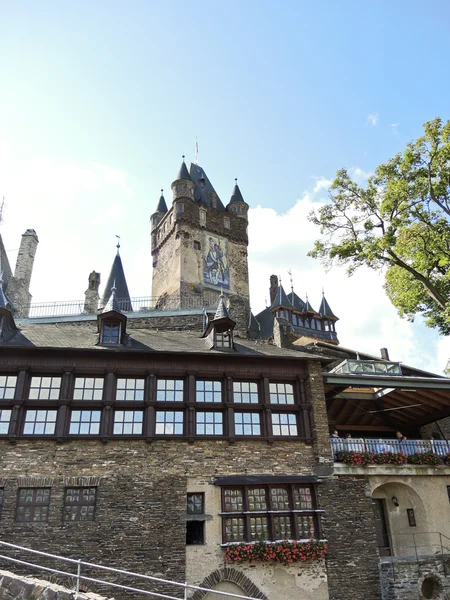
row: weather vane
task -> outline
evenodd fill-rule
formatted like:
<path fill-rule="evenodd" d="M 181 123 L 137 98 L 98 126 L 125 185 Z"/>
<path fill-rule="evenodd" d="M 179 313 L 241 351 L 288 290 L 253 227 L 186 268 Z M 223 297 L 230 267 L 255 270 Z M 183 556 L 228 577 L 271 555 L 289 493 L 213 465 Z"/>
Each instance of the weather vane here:
<path fill-rule="evenodd" d="M 120 244 L 120 240 L 121 236 L 116 234 L 115 233 L 115 237 L 117 238 L 117 246 L 116 244 L 117 249 L 117 253 L 119 254 Z"/>
<path fill-rule="evenodd" d="M 198 165 L 198 139 L 196 135 L 195 153 L 195 164 Z"/>
<path fill-rule="evenodd" d="M 293 291 L 293 282 L 292 273 L 290 269 L 286 272 L 288 272 L 290 278 L 291 288 L 292 293 Z"/>

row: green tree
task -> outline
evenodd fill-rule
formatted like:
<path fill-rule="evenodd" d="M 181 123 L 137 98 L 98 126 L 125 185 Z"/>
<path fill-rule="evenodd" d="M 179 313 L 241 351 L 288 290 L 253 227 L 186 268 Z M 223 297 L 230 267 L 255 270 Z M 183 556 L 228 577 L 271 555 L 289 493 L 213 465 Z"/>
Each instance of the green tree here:
<path fill-rule="evenodd" d="M 312 222 L 320 227 L 322 236 L 308 255 L 320 259 L 328 268 L 334 263 L 347 266 L 349 276 L 362 265 L 385 272 L 385 288 L 388 296 L 400 315 L 412 320 L 417 315 L 423 315 L 428 326 L 437 328 L 445 335 L 450 334 L 450 121 L 444 124 L 440 118 L 425 123 L 423 136 L 407 145 L 405 150 L 378 167 L 364 187 L 357 184 L 345 169 L 339 170 L 329 190 L 330 201 L 308 217 Z"/>

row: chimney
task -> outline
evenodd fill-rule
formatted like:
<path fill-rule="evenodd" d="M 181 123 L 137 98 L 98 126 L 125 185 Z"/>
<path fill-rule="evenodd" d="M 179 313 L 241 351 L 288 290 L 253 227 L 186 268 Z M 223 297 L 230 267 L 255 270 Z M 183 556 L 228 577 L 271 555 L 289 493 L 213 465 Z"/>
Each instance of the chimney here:
<path fill-rule="evenodd" d="M 89 281 L 89 286 L 85 293 L 85 297 L 84 312 L 89 314 L 96 313 L 98 309 L 99 297 L 100 274 L 94 271 L 90 273 L 88 281 Z"/>
<path fill-rule="evenodd" d="M 380 349 L 381 357 L 382 359 L 388 361 L 390 360 L 389 355 L 388 349 L 386 348 L 382 348 Z"/>
<path fill-rule="evenodd" d="M 35 256 L 39 241 L 36 233 L 34 229 L 27 229 L 23 234 L 17 258 L 14 276 L 9 279 L 7 293 L 15 308 L 15 314 L 19 317 L 28 317 L 29 310 L 32 297 L 29 291 Z"/>
<path fill-rule="evenodd" d="M 278 277 L 275 275 L 271 275 L 270 278 L 270 305 L 272 305 L 275 300 L 278 289 Z"/>

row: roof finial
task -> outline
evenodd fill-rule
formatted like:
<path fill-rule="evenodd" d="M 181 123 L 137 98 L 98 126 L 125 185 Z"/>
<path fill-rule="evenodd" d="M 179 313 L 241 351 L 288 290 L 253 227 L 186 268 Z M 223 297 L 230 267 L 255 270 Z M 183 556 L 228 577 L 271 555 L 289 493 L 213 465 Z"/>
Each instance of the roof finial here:
<path fill-rule="evenodd" d="M 182 155 L 182 159 L 184 163 L 185 161 L 185 155 Z"/>
<path fill-rule="evenodd" d="M 294 289 L 293 286 L 293 282 L 292 273 L 290 269 L 286 272 L 288 272 L 290 278 L 291 288 L 291 289 L 292 294 Z"/>
<path fill-rule="evenodd" d="M 113 284 L 111 289 L 111 293 L 115 294 L 116 292 L 116 281 L 114 278 Z"/>
<path fill-rule="evenodd" d="M 198 139 L 196 135 L 195 153 L 195 164 L 198 165 Z"/>
<path fill-rule="evenodd" d="M 236 176 L 235 181 L 236 186 L 237 185 L 238 179 Z"/>
<path fill-rule="evenodd" d="M 162 187 L 161 189 L 161 194 L 162 196 L 164 191 Z"/>
<path fill-rule="evenodd" d="M 322 286 L 322 294 L 324 297 L 324 289 Z"/>
<path fill-rule="evenodd" d="M 117 255 L 119 255 L 120 243 L 120 237 L 122 236 L 115 234 L 115 236 L 117 239 L 117 246 L 116 244 L 117 251 Z"/>

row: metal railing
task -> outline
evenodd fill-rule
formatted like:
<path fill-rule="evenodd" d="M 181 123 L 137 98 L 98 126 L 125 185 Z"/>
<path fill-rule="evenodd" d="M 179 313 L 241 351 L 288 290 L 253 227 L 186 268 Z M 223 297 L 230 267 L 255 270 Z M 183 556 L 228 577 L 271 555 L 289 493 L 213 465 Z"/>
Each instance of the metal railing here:
<path fill-rule="evenodd" d="M 446 440 L 408 440 L 400 441 L 396 439 L 390 439 L 372 438 L 368 439 L 360 438 L 337 438 L 331 437 L 330 440 L 334 457 L 339 451 L 368 452 L 375 454 L 380 454 L 388 452 L 398 453 L 401 452 L 407 455 L 429 452 L 442 457 L 450 453 L 450 442 Z"/>
<path fill-rule="evenodd" d="M 420 575 L 420 562 L 433 557 L 436 557 L 442 562 L 442 566 L 444 573 L 446 570 L 445 557 L 450 555 L 450 538 L 440 532 L 411 532 L 413 533 L 393 534 L 384 534 L 383 536 L 387 544 L 383 546 L 379 546 L 380 557 L 383 562 L 390 562 L 392 566 L 392 572 L 394 580 L 395 578 L 395 564 L 401 563 L 403 559 L 409 559 L 414 558 Z M 404 543 L 401 542 L 405 539 Z"/>
<path fill-rule="evenodd" d="M 116 588 L 131 592 L 159 598 L 163 598 L 167 600 L 180 600 L 180 596 L 174 596 L 121 584 L 85 575 L 82 575 L 82 567 L 90 568 L 109 573 L 113 573 L 143 580 L 147 582 L 154 582 L 180 588 L 183 592 L 184 600 L 187 600 L 189 590 L 200 591 L 243 600 L 257 600 L 248 596 L 239 595 L 231 593 L 164 579 L 106 566 L 75 559 L 68 558 L 1 541 L 0 546 L 21 551 L 67 563 L 76 567 L 76 571 L 72 572 L 46 566 L 3 554 L 0 554 L 0 558 L 13 563 L 56 574 L 67 577 L 75 581 L 75 591 L 79 593 L 82 581 L 93 583 Z"/>
<path fill-rule="evenodd" d="M 184 296 L 176 298 L 154 297 L 150 296 L 140 297 L 134 297 L 130 299 L 118 299 L 119 305 L 123 312 L 142 312 L 154 310 L 166 310 L 200 308 L 209 308 L 217 305 L 219 293 L 200 296 Z M 22 307 L 17 311 L 21 315 L 30 318 L 40 318 L 62 316 L 72 316 L 84 314 L 88 314 L 91 312 L 85 310 L 85 304 L 84 300 L 77 300 L 73 301 L 60 301 L 40 303 L 32 303 L 28 306 Z"/>

